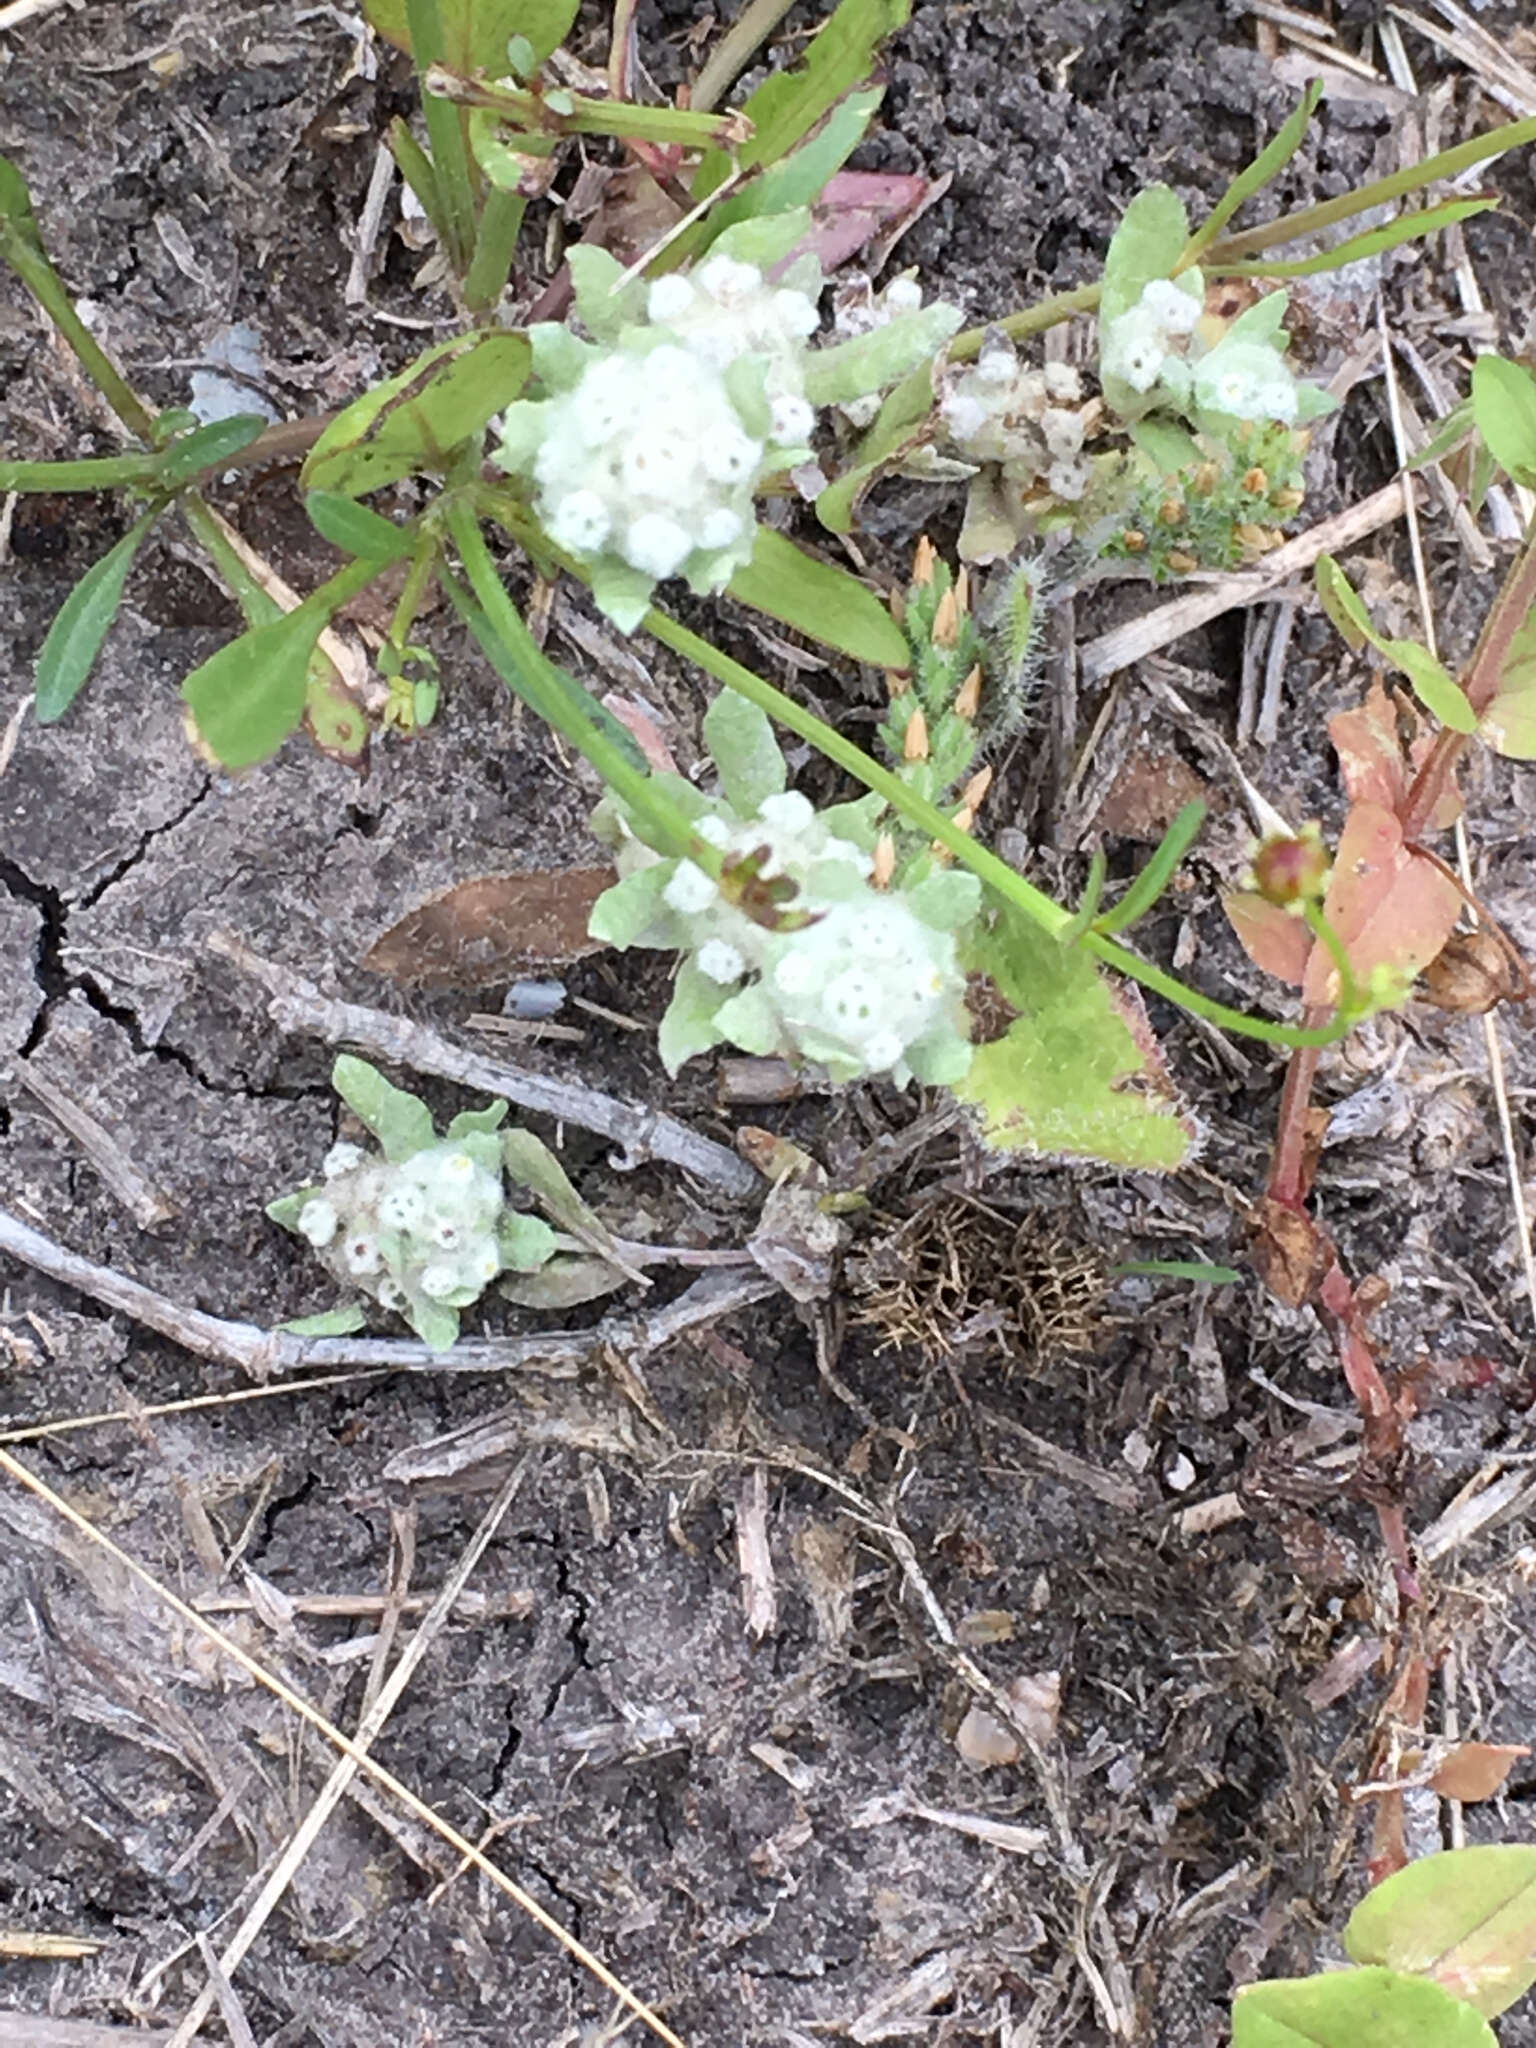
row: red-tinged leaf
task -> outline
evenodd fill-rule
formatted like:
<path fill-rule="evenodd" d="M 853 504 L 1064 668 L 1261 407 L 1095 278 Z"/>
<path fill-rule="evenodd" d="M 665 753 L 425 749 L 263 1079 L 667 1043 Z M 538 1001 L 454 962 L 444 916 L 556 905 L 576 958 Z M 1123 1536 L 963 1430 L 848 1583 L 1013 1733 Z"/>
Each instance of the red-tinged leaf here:
<path fill-rule="evenodd" d="M 830 179 L 812 210 L 813 230 L 800 249 L 815 252 L 827 274 L 837 270 L 874 239 L 923 210 L 930 198 L 930 181 L 921 175 L 880 172 L 840 171 Z"/>
<path fill-rule="evenodd" d="M 1470 1803 L 1494 1798 L 1502 1788 L 1514 1763 L 1531 1754 L 1529 1746 L 1466 1742 L 1458 1745 L 1444 1758 L 1429 1783 L 1432 1790 L 1442 1797 Z"/>
<path fill-rule="evenodd" d="M 484 987 L 527 967 L 562 964 L 599 949 L 586 930 L 593 903 L 615 880 L 614 870 L 604 867 L 484 876 L 455 885 L 423 902 L 386 931 L 372 946 L 362 964 L 369 970 L 409 986 Z"/>
<path fill-rule="evenodd" d="M 1379 967 L 1411 978 L 1435 958 L 1454 927 L 1463 902 L 1453 880 L 1405 846 L 1400 825 L 1390 810 L 1373 802 L 1353 805 L 1342 833 L 1324 910 L 1346 951 L 1357 981 L 1366 982 Z M 1302 985 L 1308 1004 L 1336 1002 L 1338 974 L 1325 948 L 1318 944 L 1309 962 Z"/>
<path fill-rule="evenodd" d="M 1413 779 L 1435 742 L 1406 694 L 1391 695 L 1378 675 L 1373 679 L 1365 702 L 1355 710 L 1338 714 L 1328 721 L 1329 736 L 1338 755 L 1344 788 L 1353 803 L 1375 803 L 1396 814 L 1401 812 Z M 1450 783 L 1431 817 L 1434 829 L 1448 829 L 1462 809 L 1459 792 Z"/>
<path fill-rule="evenodd" d="M 1302 986 L 1314 941 L 1305 923 L 1288 909 L 1270 902 L 1255 892 L 1224 892 L 1223 906 L 1239 940 L 1253 962 L 1265 972 L 1296 987 Z"/>
<path fill-rule="evenodd" d="M 668 742 L 658 725 L 654 713 L 639 699 L 626 697 L 617 692 L 608 692 L 601 700 L 603 705 L 632 735 L 652 769 L 660 773 L 676 774 L 680 772 Z"/>

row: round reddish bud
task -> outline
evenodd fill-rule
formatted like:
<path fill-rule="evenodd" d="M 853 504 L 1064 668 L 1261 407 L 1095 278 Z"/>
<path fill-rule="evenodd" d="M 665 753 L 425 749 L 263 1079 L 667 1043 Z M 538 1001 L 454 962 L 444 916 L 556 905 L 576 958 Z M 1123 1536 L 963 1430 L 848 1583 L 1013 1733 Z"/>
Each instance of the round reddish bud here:
<path fill-rule="evenodd" d="M 1303 904 L 1322 902 L 1332 865 L 1318 826 L 1309 823 L 1297 835 L 1275 835 L 1259 845 L 1252 859 L 1252 888 L 1267 901 L 1281 907 L 1299 909 Z"/>

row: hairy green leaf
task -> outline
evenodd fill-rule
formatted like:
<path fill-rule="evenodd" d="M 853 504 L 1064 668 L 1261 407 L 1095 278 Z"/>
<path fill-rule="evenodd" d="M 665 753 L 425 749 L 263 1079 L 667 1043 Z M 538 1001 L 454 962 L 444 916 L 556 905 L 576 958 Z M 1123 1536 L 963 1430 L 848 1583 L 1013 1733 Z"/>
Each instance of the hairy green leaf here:
<path fill-rule="evenodd" d="M 379 1142 L 389 1162 L 397 1163 L 436 1143 L 436 1135 L 430 1111 L 418 1097 L 393 1086 L 375 1066 L 355 1055 L 341 1054 L 334 1061 L 331 1076 L 332 1086 Z"/>
<path fill-rule="evenodd" d="M 1536 1845 L 1497 1844 L 1440 1852 L 1413 1861 L 1370 1891 L 1352 1913 L 1345 1932 L 1345 1946 L 1354 1960 L 1426 1976 L 1486 2017 L 1496 2017 L 1536 1983 Z"/>
<path fill-rule="evenodd" d="M 131 566 L 158 513 L 146 513 L 110 550 L 89 568 L 69 593 L 52 622 L 38 655 L 35 676 L 35 714 L 40 725 L 55 722 L 64 715 L 87 679 L 118 610 Z"/>
<path fill-rule="evenodd" d="M 1112 238 L 1105 260 L 1099 309 L 1100 332 L 1136 304 L 1148 282 L 1172 275 L 1190 237 L 1185 205 L 1171 187 L 1159 183 L 1146 186 L 1129 204 Z"/>
<path fill-rule="evenodd" d="M 502 1132 L 503 1161 L 510 1179 L 529 1191 L 556 1226 L 579 1239 L 594 1253 L 622 1265 L 612 1234 L 576 1191 L 553 1152 L 529 1131 L 516 1128 Z"/>
<path fill-rule="evenodd" d="M 300 476 L 304 489 L 360 498 L 417 470 L 445 470 L 454 452 L 481 433 L 494 415 L 518 396 L 527 378 L 531 357 L 526 337 L 503 329 L 457 337 L 427 350 L 404 371 L 369 390 L 338 415 L 309 454 Z"/>
<path fill-rule="evenodd" d="M 349 1304 L 283 1323 L 278 1327 L 287 1333 L 306 1338 L 338 1338 L 353 1334 L 365 1326 L 366 1314 L 361 1304 Z"/>
<path fill-rule="evenodd" d="M 1361 1969 L 1333 1972 L 1307 1979 L 1273 1980 L 1250 1985 L 1237 1992 L 1233 2012 L 1233 2048 L 1498 2048 L 1494 2034 L 1479 2014 L 1432 1983 L 1385 1969 Z"/>
<path fill-rule="evenodd" d="M 869 588 L 838 564 L 817 559 L 769 527 L 759 527 L 751 561 L 735 572 L 728 587 L 733 597 L 816 640 L 874 666 L 902 671 L 911 666 L 911 650 L 887 607 Z"/>
<path fill-rule="evenodd" d="M 497 1228 L 498 1245 L 504 1267 L 518 1273 L 532 1273 L 543 1267 L 557 1251 L 556 1234 L 543 1219 L 521 1212 L 512 1211 L 505 1214 Z"/>
<path fill-rule="evenodd" d="M 955 1087 L 956 1096 L 981 1111 L 983 1140 L 990 1148 L 1061 1159 L 1091 1159 L 1127 1167 L 1168 1170 L 1180 1165 L 1191 1153 L 1195 1134 L 1173 1097 L 1150 1041 L 1141 1042 L 1121 998 L 1080 948 L 1064 948 L 1014 909 L 1004 906 L 964 954 L 966 968 L 988 975 L 1018 1015 L 1001 1038 L 975 1048 L 968 1073 Z"/>
<path fill-rule="evenodd" d="M 459 1312 L 454 1308 L 418 1296 L 413 1298 L 405 1316 L 420 1341 L 436 1354 L 450 1351 L 458 1338 L 460 1326 Z"/>
<path fill-rule="evenodd" d="M 805 365 L 805 393 L 812 404 L 819 406 L 846 402 L 886 388 L 933 357 L 959 328 L 962 316 L 957 308 L 941 303 L 901 315 L 887 324 L 832 347 L 809 353 Z"/>
<path fill-rule="evenodd" d="M 763 801 L 784 791 L 788 779 L 784 758 L 765 712 L 733 690 L 723 690 L 717 695 L 703 719 L 703 737 L 720 774 L 721 788 L 729 805 L 743 818 L 754 817 Z"/>

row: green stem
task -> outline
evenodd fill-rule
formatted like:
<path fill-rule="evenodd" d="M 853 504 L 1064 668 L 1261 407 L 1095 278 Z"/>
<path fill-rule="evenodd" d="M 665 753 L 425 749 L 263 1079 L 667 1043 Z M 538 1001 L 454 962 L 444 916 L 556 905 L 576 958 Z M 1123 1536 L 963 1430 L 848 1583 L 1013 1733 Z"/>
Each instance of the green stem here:
<path fill-rule="evenodd" d="M 283 615 L 283 608 L 260 584 L 226 534 L 211 509 L 197 491 L 188 489 L 176 500 L 191 532 L 209 555 L 218 573 L 238 603 L 249 629 L 270 623 Z"/>
<path fill-rule="evenodd" d="M 749 0 L 739 16 L 715 44 L 691 91 L 691 106 L 703 113 L 714 109 L 793 5 L 795 0 Z"/>
<path fill-rule="evenodd" d="M 10 218 L 0 218 L 0 257 L 7 261 L 77 354 L 85 370 L 125 427 L 139 439 L 151 439 L 155 413 L 143 404 L 82 321 L 67 290 L 45 253 L 31 242 Z"/>
<path fill-rule="evenodd" d="M 1329 954 L 1339 979 L 1339 992 L 1335 1007 L 1340 1015 L 1352 1022 L 1359 1018 L 1368 1006 L 1362 1002 L 1359 988 L 1344 943 L 1318 903 L 1308 902 L 1303 905 L 1303 916 L 1308 928 Z"/>
<path fill-rule="evenodd" d="M 605 135 L 693 147 L 737 147 L 751 138 L 752 124 L 739 114 L 696 113 L 664 106 L 643 106 L 632 102 L 596 98 L 553 90 L 537 91 L 469 79 L 437 63 L 423 83 L 440 102 L 490 110 L 524 133 L 558 136 L 573 134 Z"/>
<path fill-rule="evenodd" d="M 392 617 L 386 643 L 403 657 L 410 633 L 431 581 L 438 569 L 441 551 L 438 541 L 430 540 L 413 556 Z"/>
<path fill-rule="evenodd" d="M 492 185 L 488 186 L 475 240 L 474 253 L 465 278 L 463 292 L 465 307 L 472 313 L 490 310 L 497 304 L 509 278 L 527 203 L 521 194 Z"/>
<path fill-rule="evenodd" d="M 413 63 L 421 85 L 423 111 L 431 144 L 432 162 L 449 237 L 447 252 L 455 272 L 462 275 L 475 239 L 474 185 L 464 127 L 464 118 L 454 104 L 428 87 L 428 75 L 444 56 L 438 0 L 405 0 Z"/>
<path fill-rule="evenodd" d="M 480 530 L 478 515 L 468 500 L 460 499 L 449 507 L 446 522 L 487 626 L 508 659 L 500 672 L 532 710 L 585 756 L 634 816 L 648 826 L 663 851 L 692 860 L 718 878 L 720 854 L 696 837 L 683 813 L 645 771 L 634 764 L 592 715 L 584 712 L 535 641 L 504 587 Z M 445 582 L 450 598 L 463 609 L 452 581 Z"/>

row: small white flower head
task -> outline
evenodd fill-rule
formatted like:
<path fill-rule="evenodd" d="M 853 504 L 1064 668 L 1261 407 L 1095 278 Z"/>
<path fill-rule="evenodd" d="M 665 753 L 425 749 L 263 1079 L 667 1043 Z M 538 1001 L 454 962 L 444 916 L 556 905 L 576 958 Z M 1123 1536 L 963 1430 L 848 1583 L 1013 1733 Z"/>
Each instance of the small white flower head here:
<path fill-rule="evenodd" d="M 1042 416 L 1041 427 L 1047 449 L 1054 458 L 1074 456 L 1081 450 L 1084 439 L 1084 422 L 1081 413 L 1066 409 L 1050 408 Z"/>
<path fill-rule="evenodd" d="M 590 555 L 600 550 L 612 529 L 608 509 L 600 495 L 591 489 L 582 488 L 567 493 L 556 501 L 545 522 L 550 539 L 557 545 L 579 555 Z"/>
<path fill-rule="evenodd" d="M 1203 302 L 1172 279 L 1154 279 L 1144 287 L 1137 308 L 1148 313 L 1166 334 L 1187 335 L 1193 331 L 1201 316 Z"/>
<path fill-rule="evenodd" d="M 682 275 L 668 274 L 651 283 L 647 296 L 647 316 L 651 322 L 664 325 L 678 319 L 694 305 L 696 296 L 693 285 Z"/>
<path fill-rule="evenodd" d="M 386 1275 L 380 1279 L 376 1292 L 376 1297 L 380 1305 L 387 1310 L 399 1313 L 403 1312 L 409 1306 L 409 1298 L 403 1288 L 390 1276 Z"/>
<path fill-rule="evenodd" d="M 863 968 L 853 966 L 832 980 L 824 992 L 823 1005 L 826 1015 L 839 1033 L 855 1041 L 861 1041 L 879 1030 L 883 1011 L 889 1010 L 890 1004 L 880 978 Z"/>
<path fill-rule="evenodd" d="M 988 391 L 1003 391 L 1013 380 L 1018 370 L 1018 360 L 1015 350 L 1005 337 L 995 338 L 989 336 L 976 361 L 974 375 L 977 382 Z"/>
<path fill-rule="evenodd" d="M 774 294 L 773 305 L 781 326 L 792 336 L 798 339 L 806 339 L 815 332 L 820 323 L 820 315 L 816 302 L 806 294 L 790 289 L 781 289 Z"/>
<path fill-rule="evenodd" d="M 579 432 L 590 446 L 599 447 L 606 443 L 632 420 L 639 397 L 637 371 L 639 366 L 629 358 L 611 356 L 602 358 L 591 364 L 572 394 L 572 413 Z"/>
<path fill-rule="evenodd" d="M 730 845 L 732 837 L 731 831 L 725 820 L 711 813 L 706 813 L 693 822 L 692 830 L 707 843 L 721 849 Z"/>
<path fill-rule="evenodd" d="M 1084 496 L 1091 477 L 1087 463 L 1079 457 L 1065 457 L 1052 462 L 1046 474 L 1047 487 L 1057 499 L 1074 504 Z"/>
<path fill-rule="evenodd" d="M 1161 330 L 1153 318 L 1136 308 L 1110 324 L 1104 340 L 1103 363 L 1106 372 L 1119 378 L 1138 393 L 1146 393 L 1156 383 L 1168 353 Z"/>
<path fill-rule="evenodd" d="M 808 440 L 815 427 L 815 413 L 813 407 L 803 398 L 789 393 L 775 397 L 771 402 L 770 414 L 773 441 L 783 445 L 800 445 Z"/>
<path fill-rule="evenodd" d="M 790 947 L 775 965 L 772 977 L 775 988 L 785 997 L 794 1000 L 809 994 L 822 980 L 824 972 L 823 963 L 802 943 Z"/>
<path fill-rule="evenodd" d="M 922 302 L 922 292 L 917 280 L 906 276 L 898 276 L 887 285 L 882 295 L 884 306 L 892 315 L 896 315 L 919 310 Z"/>
<path fill-rule="evenodd" d="M 1056 404 L 1080 401 L 1082 394 L 1081 378 L 1075 366 L 1064 362 L 1048 360 L 1043 366 L 1042 377 L 1047 396 Z"/>
<path fill-rule="evenodd" d="M 480 1171 L 475 1161 L 468 1152 L 458 1150 L 442 1154 L 438 1161 L 436 1176 L 441 1186 L 450 1189 L 466 1189 L 473 1185 Z"/>
<path fill-rule="evenodd" d="M 746 962 L 738 948 L 725 940 L 716 938 L 707 941 L 699 948 L 695 958 L 700 971 L 710 979 L 723 985 L 733 984 L 741 979 L 746 971 Z"/>
<path fill-rule="evenodd" d="M 755 266 L 737 261 L 727 256 L 719 255 L 709 259 L 696 274 L 697 285 L 719 304 L 726 306 L 738 305 L 759 291 L 762 285 L 762 274 Z"/>
<path fill-rule="evenodd" d="M 743 527 L 742 515 L 729 507 L 718 507 L 705 513 L 698 525 L 698 539 L 700 547 L 712 551 L 729 547 L 740 537 Z"/>
<path fill-rule="evenodd" d="M 501 1270 L 501 1260 L 499 1248 L 494 1238 L 486 1237 L 478 1240 L 467 1249 L 460 1266 L 461 1277 L 464 1285 L 486 1286 L 498 1276 Z"/>
<path fill-rule="evenodd" d="M 887 1071 L 898 1064 L 902 1057 L 905 1049 L 899 1036 L 893 1032 L 878 1032 L 867 1040 L 863 1049 L 865 1062 L 869 1071 L 875 1073 Z"/>
<path fill-rule="evenodd" d="M 762 459 L 763 445 L 733 423 L 724 423 L 719 431 L 701 445 L 700 456 L 704 470 L 711 479 L 725 485 L 749 484 L 754 478 Z"/>
<path fill-rule="evenodd" d="M 334 1239 L 340 1223 L 335 1206 L 326 1197 L 315 1197 L 306 1203 L 300 1211 L 297 1220 L 298 1231 L 317 1249 L 322 1249 Z"/>
<path fill-rule="evenodd" d="M 1194 395 L 1203 406 L 1247 420 L 1274 420 L 1289 423 L 1297 416 L 1296 386 L 1273 349 L 1261 343 L 1239 343 L 1218 348 L 1194 368 Z"/>
<path fill-rule="evenodd" d="M 619 461 L 624 488 L 632 496 L 671 505 L 694 495 L 697 449 L 679 425 L 664 421 L 652 421 L 639 428 L 627 441 Z"/>
<path fill-rule="evenodd" d="M 707 873 L 691 861 L 681 860 L 662 891 L 663 899 L 671 909 L 684 916 L 696 915 L 706 910 L 718 899 L 717 886 Z"/>
<path fill-rule="evenodd" d="M 380 1223 L 385 1229 L 402 1232 L 413 1230 L 421 1221 L 426 1206 L 420 1189 L 407 1183 L 397 1183 L 380 1198 L 377 1211 Z"/>
<path fill-rule="evenodd" d="M 427 1229 L 428 1238 L 439 1250 L 452 1252 L 460 1249 L 466 1241 L 467 1233 L 463 1219 L 455 1215 L 439 1212 L 431 1220 Z"/>
<path fill-rule="evenodd" d="M 382 1255 L 376 1238 L 369 1232 L 357 1232 L 348 1237 L 344 1247 L 344 1260 L 349 1271 L 359 1277 L 377 1274 L 382 1268 Z"/>
<path fill-rule="evenodd" d="M 445 1261 L 430 1263 L 423 1269 L 417 1283 L 421 1293 L 430 1300 L 442 1302 L 459 1292 L 462 1284 L 460 1274 L 456 1266 Z"/>
<path fill-rule="evenodd" d="M 322 1164 L 323 1175 L 327 1180 L 339 1178 L 356 1170 L 363 1163 L 365 1154 L 358 1145 L 346 1142 L 338 1142 L 329 1149 Z"/>
<path fill-rule="evenodd" d="M 941 402 L 941 413 L 952 439 L 963 447 L 983 431 L 992 416 L 986 404 L 972 393 L 956 389 L 946 393 Z"/>
<path fill-rule="evenodd" d="M 758 817 L 774 831 L 790 835 L 803 834 L 814 823 L 815 808 L 801 792 L 787 791 L 764 798 L 758 808 Z"/>
<path fill-rule="evenodd" d="M 631 522 L 622 545 L 623 558 L 633 567 L 659 580 L 673 576 L 694 549 L 694 541 L 679 523 L 667 514 L 659 512 L 646 512 Z"/>

